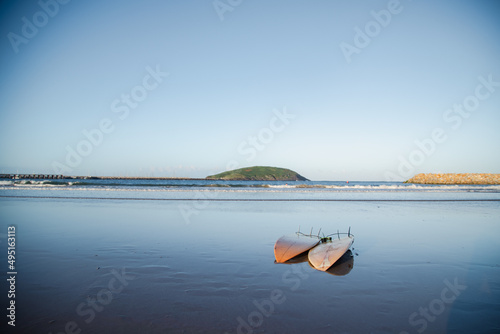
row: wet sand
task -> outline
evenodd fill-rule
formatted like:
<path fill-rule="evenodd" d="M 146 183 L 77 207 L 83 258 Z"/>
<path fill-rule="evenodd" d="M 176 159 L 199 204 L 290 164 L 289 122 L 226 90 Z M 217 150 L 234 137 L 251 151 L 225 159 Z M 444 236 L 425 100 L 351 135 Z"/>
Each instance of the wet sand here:
<path fill-rule="evenodd" d="M 500 331 L 500 224 L 500 207 L 498 202 L 272 202 L 212 202 L 201 208 L 188 225 L 183 219 L 177 202 L 100 200 L 31 199 L 1 199 L 1 234 L 13 223 L 17 228 L 18 270 L 16 302 L 17 307 L 16 332 L 49 333 L 71 332 L 92 333 L 120 332 L 125 333 L 380 333 L 492 333 Z M 283 234 L 295 232 L 299 226 L 307 232 L 312 227 L 328 233 L 350 229 L 355 236 L 353 258 L 344 258 L 344 266 L 327 273 L 315 270 L 306 262 L 274 264 L 273 243 Z M 3 279 L 2 292 L 7 288 Z"/>

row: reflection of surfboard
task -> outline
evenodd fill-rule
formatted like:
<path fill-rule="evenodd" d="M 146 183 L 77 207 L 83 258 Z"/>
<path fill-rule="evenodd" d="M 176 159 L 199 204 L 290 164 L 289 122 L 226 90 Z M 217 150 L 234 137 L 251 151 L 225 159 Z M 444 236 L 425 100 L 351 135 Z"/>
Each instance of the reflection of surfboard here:
<path fill-rule="evenodd" d="M 349 236 L 340 238 L 333 238 L 333 240 L 322 243 L 309 251 L 308 258 L 313 267 L 318 270 L 325 271 L 329 268 L 340 258 L 343 256 L 352 244 L 354 239 L 352 235 Z"/>
<path fill-rule="evenodd" d="M 350 272 L 353 268 L 354 262 L 354 258 L 352 253 L 350 249 L 348 249 L 346 253 L 338 260 L 327 270 L 325 272 L 332 275 L 339 276 L 344 276 L 350 273 Z"/>
<path fill-rule="evenodd" d="M 274 247 L 274 251 L 276 262 L 281 263 L 285 262 L 290 259 L 310 249 L 319 243 L 319 238 L 313 237 L 297 234 L 291 235 L 285 235 L 278 239 Z"/>

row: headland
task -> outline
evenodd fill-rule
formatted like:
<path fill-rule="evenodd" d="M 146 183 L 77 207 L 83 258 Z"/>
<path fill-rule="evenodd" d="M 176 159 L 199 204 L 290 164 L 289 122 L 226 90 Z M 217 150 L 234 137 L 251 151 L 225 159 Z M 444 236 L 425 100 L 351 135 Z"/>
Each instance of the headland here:
<path fill-rule="evenodd" d="M 500 174 L 484 173 L 420 173 L 409 179 L 404 183 L 425 184 L 433 184 L 456 185 L 464 184 L 483 185 L 496 185 L 500 184 Z"/>
<path fill-rule="evenodd" d="M 308 179 L 297 173 L 289 169 L 275 167 L 263 166 L 252 166 L 254 167 L 249 167 L 237 169 L 220 173 L 215 175 L 208 176 L 206 179 L 213 180 L 239 180 L 243 181 L 247 180 L 258 181 L 308 181 Z"/>

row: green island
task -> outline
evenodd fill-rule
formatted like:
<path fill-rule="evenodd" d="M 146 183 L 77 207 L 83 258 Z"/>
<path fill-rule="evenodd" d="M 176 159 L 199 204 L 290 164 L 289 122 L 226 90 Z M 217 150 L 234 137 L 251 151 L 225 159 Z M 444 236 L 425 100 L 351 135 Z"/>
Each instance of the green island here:
<path fill-rule="evenodd" d="M 206 179 L 211 180 L 244 180 L 279 181 L 308 181 L 308 179 L 293 171 L 289 169 L 273 167 L 263 166 L 255 166 L 251 167 L 242 168 L 224 172 L 206 177 Z"/>

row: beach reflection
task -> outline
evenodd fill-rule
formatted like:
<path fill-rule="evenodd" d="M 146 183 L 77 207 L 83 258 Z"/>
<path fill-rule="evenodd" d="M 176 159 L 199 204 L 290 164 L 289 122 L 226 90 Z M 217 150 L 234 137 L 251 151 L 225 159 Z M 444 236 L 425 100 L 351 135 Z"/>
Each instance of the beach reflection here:
<path fill-rule="evenodd" d="M 353 268 L 354 264 L 354 257 L 351 250 L 349 249 L 340 259 L 336 261 L 334 265 L 327 270 L 326 273 L 336 276 L 344 276 L 350 273 Z"/>
<path fill-rule="evenodd" d="M 354 257 L 352 252 L 350 249 L 325 272 L 331 275 L 338 276 L 344 276 L 350 273 L 353 268 L 354 264 Z M 316 270 L 308 261 L 308 252 L 305 252 L 281 264 L 287 264 L 291 265 L 306 262 L 308 262 L 310 267 Z"/>
<path fill-rule="evenodd" d="M 280 263 L 283 264 L 296 264 L 306 262 L 308 261 L 308 251 L 305 252 L 294 257 L 287 261 Z M 276 260 L 275 263 L 278 263 Z"/>

